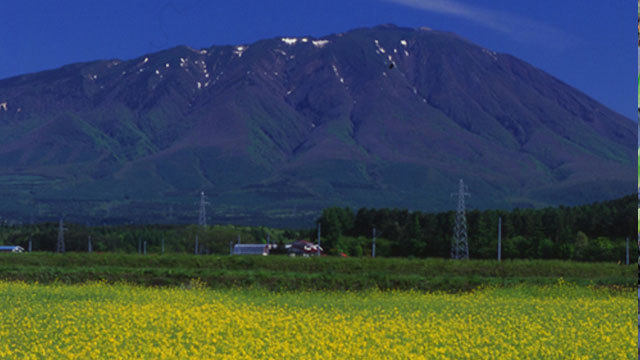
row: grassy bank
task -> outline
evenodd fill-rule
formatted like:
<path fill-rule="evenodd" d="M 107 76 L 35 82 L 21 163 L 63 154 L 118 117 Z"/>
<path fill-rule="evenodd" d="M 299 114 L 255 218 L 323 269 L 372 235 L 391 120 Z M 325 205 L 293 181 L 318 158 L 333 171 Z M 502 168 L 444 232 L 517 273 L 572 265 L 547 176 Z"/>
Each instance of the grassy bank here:
<path fill-rule="evenodd" d="M 68 253 L 63 255 L 48 253 L 27 253 L 23 254 L 0 254 L 0 279 L 47 283 L 51 282 L 80 283 L 88 281 L 127 282 L 136 284 L 158 286 L 176 286 L 188 284 L 195 278 L 214 288 L 252 287 L 273 290 L 358 290 L 370 288 L 432 291 L 436 290 L 455 291 L 472 289 L 480 285 L 511 285 L 521 283 L 544 285 L 554 283 L 560 278 L 581 285 L 590 285 L 636 287 L 637 281 L 635 265 L 627 266 L 608 263 L 586 263 L 546 260 L 508 260 L 500 263 L 486 260 L 454 261 L 442 259 L 387 259 L 323 257 L 317 258 L 290 258 L 286 256 L 255 257 L 245 256 L 197 256 L 180 254 L 162 255 L 149 255 Z"/>

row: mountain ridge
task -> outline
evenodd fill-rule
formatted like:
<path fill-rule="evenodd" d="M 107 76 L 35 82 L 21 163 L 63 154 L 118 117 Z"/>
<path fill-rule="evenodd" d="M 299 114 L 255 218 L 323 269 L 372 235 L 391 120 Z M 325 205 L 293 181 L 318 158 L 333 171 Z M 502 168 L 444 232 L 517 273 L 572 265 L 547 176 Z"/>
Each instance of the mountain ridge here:
<path fill-rule="evenodd" d="M 0 213 L 24 214 L 35 203 L 41 204 L 38 213 L 45 217 L 60 212 L 97 219 L 110 219 L 112 211 L 140 221 L 160 219 L 168 207 L 175 207 L 176 221 L 187 221 L 194 211 L 191 198 L 203 190 L 212 196 L 213 219 L 272 224 L 309 223 L 321 208 L 332 205 L 398 207 L 437 211 L 452 207 L 448 196 L 461 176 L 477 192 L 477 208 L 576 204 L 608 199 L 631 193 L 636 141 L 634 122 L 603 106 L 582 92 L 511 55 L 493 52 L 454 34 L 385 25 L 318 37 L 278 37 L 241 45 L 210 46 L 199 50 L 181 46 L 127 60 L 103 60 L 67 65 L 57 69 L 0 80 L 0 103 L 6 102 L 7 110 L 0 109 L 0 175 L 0 193 L 17 203 L 0 209 Z M 99 198 L 97 206 L 85 199 Z"/>

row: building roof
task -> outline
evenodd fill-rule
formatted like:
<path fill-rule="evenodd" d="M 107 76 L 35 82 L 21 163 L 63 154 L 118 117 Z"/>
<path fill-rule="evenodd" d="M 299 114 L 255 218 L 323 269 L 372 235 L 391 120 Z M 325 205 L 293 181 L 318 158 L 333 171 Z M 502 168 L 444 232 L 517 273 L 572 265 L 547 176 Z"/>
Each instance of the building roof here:
<path fill-rule="evenodd" d="M 7 251 L 20 252 L 24 250 L 25 249 L 20 246 L 16 245 L 0 245 L 0 251 Z"/>
<path fill-rule="evenodd" d="M 265 255 L 269 253 L 269 246 L 266 244 L 236 244 L 233 250 L 233 254 L 242 255 Z"/>
<path fill-rule="evenodd" d="M 290 251 L 294 251 L 306 253 L 322 253 L 323 249 L 318 245 L 313 243 L 306 240 L 299 240 L 294 242 L 293 242 L 290 247 Z"/>

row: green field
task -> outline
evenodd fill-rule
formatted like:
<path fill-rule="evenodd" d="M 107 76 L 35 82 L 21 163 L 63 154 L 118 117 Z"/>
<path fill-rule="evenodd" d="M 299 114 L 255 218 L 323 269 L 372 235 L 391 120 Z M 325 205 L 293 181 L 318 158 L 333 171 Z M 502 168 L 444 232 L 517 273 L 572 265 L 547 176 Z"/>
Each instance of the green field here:
<path fill-rule="evenodd" d="M 69 253 L 65 254 L 39 253 L 23 253 L 19 254 L 0 254 L 0 279 L 47 283 L 51 282 L 80 283 L 88 281 L 126 282 L 134 284 L 158 286 L 180 286 L 197 279 L 212 288 L 261 288 L 271 290 L 347 290 L 380 289 L 435 291 L 467 291 L 482 285 L 508 286 L 523 283 L 533 285 L 553 284 L 561 277 L 566 281 L 580 285 L 615 286 L 635 288 L 637 281 L 636 265 L 625 266 L 613 263 L 589 263 L 553 260 L 509 260 L 500 262 L 489 260 L 454 261 L 446 259 L 354 258 L 325 257 L 309 258 L 292 258 L 285 256 L 198 256 L 182 254 L 156 255 L 136 255 L 105 253 Z"/>

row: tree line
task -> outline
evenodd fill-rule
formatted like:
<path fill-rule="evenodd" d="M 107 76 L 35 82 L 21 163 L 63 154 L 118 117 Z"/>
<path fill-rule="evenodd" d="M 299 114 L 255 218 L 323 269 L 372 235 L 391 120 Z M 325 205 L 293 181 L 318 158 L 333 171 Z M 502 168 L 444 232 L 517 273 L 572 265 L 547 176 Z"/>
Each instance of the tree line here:
<path fill-rule="evenodd" d="M 625 261 L 627 237 L 631 238 L 631 249 L 635 249 L 634 231 L 637 227 L 634 215 L 637 204 L 636 194 L 615 200 L 574 207 L 550 207 L 539 209 L 489 210 L 474 210 L 466 212 L 469 252 L 471 258 L 490 259 L 497 257 L 499 217 L 502 222 L 502 258 L 569 259 L 587 261 Z M 453 235 L 456 215 L 454 211 L 438 213 L 426 213 L 395 209 L 370 209 L 364 208 L 354 211 L 349 208 L 332 207 L 324 210 L 318 222 L 323 233 L 324 247 L 331 253 L 344 253 L 355 256 L 365 256 L 370 255 L 374 227 L 378 235 L 376 242 L 376 256 L 405 257 L 449 257 Z"/>
<path fill-rule="evenodd" d="M 498 218 L 502 220 L 502 258 L 569 259 L 587 261 L 625 261 L 626 240 L 638 226 L 634 215 L 637 204 L 636 194 L 615 200 L 574 207 L 551 207 L 539 209 L 489 210 L 470 210 L 466 214 L 470 258 L 493 259 L 497 256 Z M 324 210 L 317 222 L 321 231 L 321 244 L 328 255 L 371 256 L 373 228 L 376 228 L 376 256 L 389 257 L 449 257 L 456 215 L 454 211 L 435 213 L 427 213 L 397 209 L 358 209 L 332 207 Z M 301 239 L 316 241 L 317 229 L 277 229 L 265 227 L 246 227 L 230 225 L 217 225 L 201 228 L 196 225 L 148 225 L 88 226 L 76 224 L 65 224 L 66 230 L 64 236 L 67 251 L 88 251 L 90 237 L 93 251 L 134 253 L 146 251 L 150 253 L 196 253 L 196 235 L 199 254 L 229 254 L 231 245 L 239 241 L 245 243 L 279 243 L 281 251 L 285 244 Z M 0 223 L 0 244 L 20 245 L 27 250 L 30 240 L 34 251 L 56 251 L 58 223 L 12 226 Z M 635 242 L 631 240 L 633 250 Z"/>
<path fill-rule="evenodd" d="M 94 252 L 144 253 L 145 249 L 147 253 L 196 253 L 196 240 L 199 254 L 229 254 L 231 246 L 237 242 L 246 243 L 264 243 L 268 240 L 274 243 L 279 243 L 283 244 L 300 238 L 305 231 L 284 230 L 264 227 L 252 227 L 228 225 L 215 225 L 202 228 L 196 225 L 131 225 L 109 226 L 90 226 L 70 223 L 64 224 L 64 239 L 66 251 L 77 252 L 85 252 L 89 250 L 89 241 Z M 27 249 L 30 240 L 34 251 L 56 251 L 56 247 L 58 235 L 58 223 L 50 222 L 31 225 L 10 226 L 0 224 L 0 244 L 17 245 Z"/>

